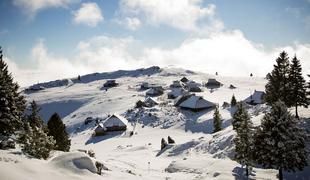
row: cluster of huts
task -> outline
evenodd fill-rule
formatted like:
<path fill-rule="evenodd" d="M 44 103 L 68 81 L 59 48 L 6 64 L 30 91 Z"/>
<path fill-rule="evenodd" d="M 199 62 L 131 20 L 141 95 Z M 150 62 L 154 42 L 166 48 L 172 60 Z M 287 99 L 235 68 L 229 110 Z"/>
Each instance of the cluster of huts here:
<path fill-rule="evenodd" d="M 182 79 L 173 81 L 171 85 L 169 86 L 170 90 L 167 94 L 167 99 L 174 99 L 174 106 L 194 111 L 198 111 L 211 108 L 215 108 L 217 105 L 216 103 L 206 100 L 204 97 L 195 95 L 195 92 L 202 92 L 202 87 L 206 87 L 212 89 L 222 87 L 220 86 L 224 85 L 215 79 L 209 79 L 207 83 L 201 84 L 183 77 Z M 121 116 L 116 114 L 113 114 L 103 121 L 99 123 L 95 130 L 95 135 L 103 135 L 110 131 L 123 131 L 127 129 L 128 120 Z M 142 101 L 143 100 L 136 101 L 136 108 L 145 107 L 149 108 L 160 104 L 153 98 L 164 94 L 164 89 L 161 85 L 152 84 L 147 82 L 143 82 L 140 86 L 140 90 L 146 91 L 146 98 Z M 265 93 L 262 91 L 256 91 L 255 89 L 254 93 L 244 100 L 243 102 L 253 105 L 262 104 L 264 103 L 264 99 Z M 113 87 L 119 85 L 113 80 L 108 80 L 104 85 L 104 87 Z M 237 88 L 231 84 L 229 88 L 233 89 Z"/>

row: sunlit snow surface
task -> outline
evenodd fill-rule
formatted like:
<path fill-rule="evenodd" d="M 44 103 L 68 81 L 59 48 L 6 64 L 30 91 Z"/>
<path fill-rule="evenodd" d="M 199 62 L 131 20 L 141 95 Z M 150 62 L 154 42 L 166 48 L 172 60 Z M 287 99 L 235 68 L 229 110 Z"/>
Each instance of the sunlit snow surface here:
<path fill-rule="evenodd" d="M 256 90 L 263 91 L 266 81 L 265 79 L 256 77 L 229 77 L 217 76 L 171 68 L 162 69 L 150 68 L 145 70 L 127 71 L 119 71 L 111 73 L 95 74 L 80 77 L 83 81 L 71 80 L 68 85 L 58 87 L 54 85 L 48 87 L 48 82 L 45 89 L 37 92 L 24 94 L 28 100 L 35 100 L 42 106 L 41 114 L 45 121 L 55 112 L 60 114 L 70 133 L 72 140 L 71 150 L 83 149 L 87 150 L 91 149 L 95 151 L 97 160 L 103 163 L 109 170 L 104 170 L 101 176 L 92 173 L 86 169 L 81 169 L 73 163 L 72 159 L 82 159 L 79 162 L 91 169 L 91 161 L 83 159 L 83 154 L 75 153 L 63 156 L 63 161 L 56 163 L 52 159 L 62 154 L 56 151 L 48 161 L 31 159 L 19 154 L 20 150 L 0 151 L 0 179 L 104 179 L 230 179 L 245 179 L 240 164 L 230 159 L 234 156 L 232 139 L 236 136 L 231 126 L 231 114 L 235 110 L 231 108 L 221 108 L 222 102 L 230 102 L 233 93 L 237 100 L 243 100 L 251 95 Z M 175 80 L 180 80 L 183 76 L 202 84 L 210 78 L 215 78 L 224 85 L 218 89 L 212 90 L 202 87 L 203 91 L 196 94 L 211 102 L 217 103 L 220 107 L 220 113 L 223 119 L 223 130 L 213 134 L 213 109 L 195 112 L 177 108 L 173 106 L 173 100 L 167 99 L 167 94 L 170 90 L 169 86 Z M 127 131 L 123 133 L 115 132 L 99 137 L 92 137 L 93 130 L 96 126 L 94 122 L 84 126 L 84 120 L 88 117 L 99 118 L 103 119 L 114 113 L 120 114 L 129 120 Z M 145 91 L 140 90 L 140 85 L 143 81 L 163 86 L 165 90 L 164 94 L 154 98 L 159 104 L 151 108 L 146 108 L 142 111 L 134 108 L 136 101 L 145 99 Z M 254 168 L 251 175 L 252 179 L 276 179 L 277 170 Z M 268 111 L 268 107 L 264 105 L 248 106 L 254 125 L 259 125 L 264 112 Z M 170 145 L 160 152 L 160 142 L 162 137 L 166 139 L 170 135 L 177 144 Z M 309 167 L 302 172 L 285 176 L 291 179 L 307 179 L 309 174 Z M 118 86 L 106 90 L 103 86 L 107 79 L 116 79 Z M 308 109 L 300 108 L 301 117 L 309 117 L 310 113 Z M 130 137 L 128 132 L 134 129 L 136 133 Z M 229 89 L 230 84 L 234 85 L 237 89 Z M 129 108 L 134 110 L 128 112 Z"/>

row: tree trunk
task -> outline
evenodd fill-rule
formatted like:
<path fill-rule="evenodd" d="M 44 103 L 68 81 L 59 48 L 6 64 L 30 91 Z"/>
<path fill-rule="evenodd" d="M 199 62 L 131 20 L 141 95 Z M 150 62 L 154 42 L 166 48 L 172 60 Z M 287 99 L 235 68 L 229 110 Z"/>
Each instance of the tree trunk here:
<path fill-rule="evenodd" d="M 246 176 L 248 177 L 249 176 L 249 172 L 248 165 L 246 165 Z"/>
<path fill-rule="evenodd" d="M 279 168 L 279 180 L 283 180 L 283 175 L 282 168 Z"/>
<path fill-rule="evenodd" d="M 298 106 L 296 102 L 295 107 L 295 116 L 298 120 L 299 119 L 298 112 Z"/>

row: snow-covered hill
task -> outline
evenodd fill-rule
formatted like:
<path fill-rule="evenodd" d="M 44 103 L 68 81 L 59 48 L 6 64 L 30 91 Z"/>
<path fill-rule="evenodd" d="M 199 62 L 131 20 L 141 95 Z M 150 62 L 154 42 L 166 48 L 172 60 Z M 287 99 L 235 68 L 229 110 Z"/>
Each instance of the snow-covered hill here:
<path fill-rule="evenodd" d="M 104 171 L 102 176 L 112 179 L 236 179 L 242 179 L 242 173 L 241 166 L 231 159 L 234 153 L 232 141 L 235 135 L 231 125 L 232 114 L 235 109 L 222 107 L 223 102 L 230 102 L 233 93 L 238 101 L 248 97 L 255 90 L 264 90 L 266 80 L 259 77 L 228 77 L 218 76 L 174 68 L 168 68 L 150 67 L 150 68 L 127 71 L 119 71 L 107 73 L 97 73 L 81 76 L 81 81 L 75 78 L 68 80 L 61 80 L 39 84 L 45 89 L 38 91 L 24 93 L 28 101 L 35 100 L 42 107 L 41 114 L 46 122 L 55 111 L 61 116 L 68 129 L 72 139 L 72 151 L 80 149 L 88 150 L 93 149 L 96 154 L 96 159 L 103 163 L 110 171 Z M 206 110 L 195 112 L 178 108 L 173 105 L 173 100 L 166 98 L 173 80 L 180 80 L 183 76 L 202 84 L 210 78 L 215 78 L 223 84 L 220 88 L 212 90 L 202 87 L 203 91 L 195 94 L 202 96 L 207 100 L 220 105 L 220 113 L 223 119 L 223 130 L 213 134 L 213 110 Z M 82 179 L 96 179 L 98 175 L 86 175 L 82 173 L 70 173 L 66 175 L 53 172 L 63 167 L 53 164 L 49 161 L 33 160 L 5 151 L 0 151 L 0 157 L 18 159 L 17 163 L 0 159 L 0 176 L 10 179 L 20 179 L 18 175 L 6 176 L 4 166 L 22 170 L 31 174 L 31 168 L 24 168 L 29 164 L 34 168 L 43 165 L 46 170 L 34 172 L 43 178 L 43 173 L 48 173 L 53 180 L 60 176 L 64 179 L 71 179 L 66 176 L 72 176 Z M 89 117 L 102 119 L 113 113 L 121 114 L 130 121 L 130 125 L 125 133 L 112 133 L 108 135 L 99 137 L 92 137 L 95 126 L 95 122 L 84 125 L 85 118 Z M 159 104 L 152 108 L 136 109 L 134 104 L 139 100 L 144 100 L 146 91 L 140 90 L 140 85 L 144 82 L 164 86 L 164 94 L 154 98 Z M 264 112 L 269 108 L 264 105 L 248 106 L 249 112 L 255 125 L 259 125 Z M 254 168 L 251 178 L 256 179 L 275 179 L 278 171 Z M 176 145 L 170 145 L 160 152 L 160 144 L 161 138 L 166 138 L 170 136 L 176 141 Z M 115 79 L 118 86 L 107 89 L 103 86 L 107 79 Z M 309 109 L 300 109 L 301 117 L 310 117 Z M 308 167 L 304 172 L 299 173 L 299 177 L 294 179 L 307 178 Z M 135 134 L 131 138 L 127 132 L 135 130 Z M 230 85 L 234 85 L 237 89 L 231 89 Z M 6 166 L 5 162 L 11 165 Z"/>

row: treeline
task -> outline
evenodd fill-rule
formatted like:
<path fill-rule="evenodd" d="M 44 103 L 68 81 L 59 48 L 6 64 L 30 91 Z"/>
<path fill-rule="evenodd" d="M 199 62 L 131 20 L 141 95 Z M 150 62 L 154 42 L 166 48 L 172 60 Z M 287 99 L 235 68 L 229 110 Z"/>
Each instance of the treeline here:
<path fill-rule="evenodd" d="M 51 150 L 69 151 L 71 143 L 68 133 L 66 132 L 66 128 L 58 114 L 56 113 L 52 115 L 47 124 L 45 124 L 39 114 L 40 109 L 36 102 L 32 101 L 30 104 L 30 111 L 27 115 L 25 112 L 26 108 L 26 100 L 20 93 L 18 84 L 13 81 L 12 73 L 9 73 L 7 64 L 3 61 L 3 54 L 0 46 L 0 136 L 2 140 L 8 139 L 10 137 L 14 137 L 14 140 L 21 145 L 23 152 L 33 157 L 47 159 Z M 1 149 L 6 147 L 0 147 Z"/>
<path fill-rule="evenodd" d="M 242 103 L 237 103 L 237 109 L 233 117 L 232 125 L 237 134 L 234 140 L 235 146 L 235 160 L 246 167 L 246 175 L 249 176 L 249 166 L 259 164 L 266 168 L 279 169 L 279 179 L 283 180 L 283 171 L 294 172 L 298 170 L 302 170 L 307 164 L 307 152 L 305 148 L 305 142 L 307 139 L 307 135 L 304 129 L 299 126 L 300 122 L 297 109 L 298 106 L 308 107 L 309 103 L 309 82 L 308 86 L 302 75 L 302 70 L 300 62 L 295 55 L 290 63 L 287 52 L 283 51 L 277 59 L 272 72 L 267 74 L 266 97 L 267 104 L 271 106 L 271 110 L 265 114 L 261 121 L 261 126 L 254 127 L 247 111 Z M 288 111 L 287 107 L 295 107 L 295 117 Z"/>

